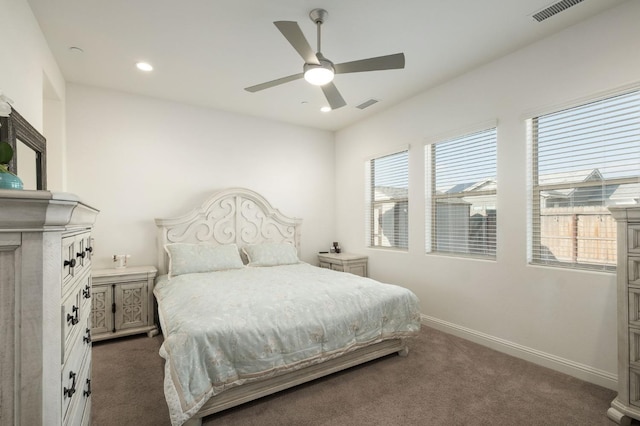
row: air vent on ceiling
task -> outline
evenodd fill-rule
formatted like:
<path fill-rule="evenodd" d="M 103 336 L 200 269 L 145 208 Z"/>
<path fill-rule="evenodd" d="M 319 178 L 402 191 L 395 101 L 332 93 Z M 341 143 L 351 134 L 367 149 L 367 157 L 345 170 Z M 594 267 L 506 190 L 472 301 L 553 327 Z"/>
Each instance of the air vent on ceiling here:
<path fill-rule="evenodd" d="M 370 99 L 356 106 L 356 108 L 358 108 L 362 110 L 371 106 L 380 101 L 376 100 L 377 99 Z"/>
<path fill-rule="evenodd" d="M 536 21 L 541 22 L 549 18 L 554 15 L 563 11 L 583 1 L 584 0 L 562 0 L 532 15 Z"/>

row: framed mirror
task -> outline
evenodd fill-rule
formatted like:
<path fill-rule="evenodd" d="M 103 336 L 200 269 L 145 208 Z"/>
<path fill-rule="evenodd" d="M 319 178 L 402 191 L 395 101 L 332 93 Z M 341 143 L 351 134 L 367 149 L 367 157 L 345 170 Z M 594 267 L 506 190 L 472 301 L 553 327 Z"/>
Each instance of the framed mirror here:
<path fill-rule="evenodd" d="M 9 166 L 9 170 L 20 177 L 24 184 L 24 189 L 35 190 L 46 190 L 46 138 L 32 126 L 13 108 L 9 117 L 0 117 L 0 141 L 5 141 L 9 143 L 14 150 L 14 154 Z"/>

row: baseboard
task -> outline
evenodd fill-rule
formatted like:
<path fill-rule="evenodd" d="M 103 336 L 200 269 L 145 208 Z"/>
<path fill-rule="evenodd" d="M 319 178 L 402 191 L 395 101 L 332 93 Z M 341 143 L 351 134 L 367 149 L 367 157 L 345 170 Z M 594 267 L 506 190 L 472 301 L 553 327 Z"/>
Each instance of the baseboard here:
<path fill-rule="evenodd" d="M 490 348 L 569 375 L 613 390 L 617 390 L 617 375 L 595 368 L 531 348 L 455 324 L 425 315 L 421 315 L 421 321 L 425 325 L 436 329 L 474 342 Z"/>

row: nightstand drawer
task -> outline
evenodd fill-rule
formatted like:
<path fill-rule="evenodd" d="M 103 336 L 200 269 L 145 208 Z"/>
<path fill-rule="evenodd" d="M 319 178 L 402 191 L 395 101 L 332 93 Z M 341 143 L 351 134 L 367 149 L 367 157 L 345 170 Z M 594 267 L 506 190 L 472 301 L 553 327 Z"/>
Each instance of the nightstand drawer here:
<path fill-rule="evenodd" d="M 366 256 L 348 253 L 320 253 L 318 257 L 320 267 L 331 269 L 337 271 L 350 273 L 364 277 L 368 277 L 368 257 Z"/>

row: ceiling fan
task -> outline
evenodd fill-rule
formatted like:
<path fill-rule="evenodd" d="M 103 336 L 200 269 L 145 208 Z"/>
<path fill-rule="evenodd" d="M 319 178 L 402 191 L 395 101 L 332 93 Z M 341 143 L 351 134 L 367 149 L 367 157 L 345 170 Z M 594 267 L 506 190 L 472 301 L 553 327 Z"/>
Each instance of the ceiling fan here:
<path fill-rule="evenodd" d="M 337 109 L 347 104 L 332 81 L 335 74 L 339 74 L 404 68 L 405 64 L 404 54 L 400 53 L 336 64 L 325 57 L 321 52 L 321 27 L 329 13 L 323 9 L 313 9 L 308 16 L 317 25 L 317 52 L 314 53 L 296 21 L 275 21 L 275 25 L 298 53 L 304 59 L 303 72 L 245 88 L 249 92 L 255 92 L 299 79 L 304 77 L 311 84 L 320 86 L 331 108 Z"/>

